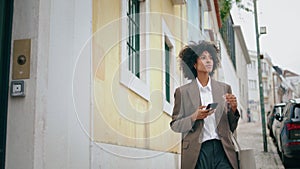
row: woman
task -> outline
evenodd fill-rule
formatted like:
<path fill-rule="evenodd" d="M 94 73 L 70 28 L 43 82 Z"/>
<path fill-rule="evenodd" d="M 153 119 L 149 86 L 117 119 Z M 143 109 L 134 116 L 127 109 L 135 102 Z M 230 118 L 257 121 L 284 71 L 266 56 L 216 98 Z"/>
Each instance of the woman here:
<path fill-rule="evenodd" d="M 175 97 L 175 101 L 172 118 L 170 125 L 173 131 L 182 133 L 182 145 L 181 168 L 184 169 L 238 169 L 238 164 L 237 157 L 234 146 L 231 139 L 231 135 L 237 127 L 238 120 L 240 116 L 237 107 L 236 97 L 232 94 L 231 87 L 224 83 L 216 81 L 211 77 L 218 66 L 219 62 L 217 55 L 217 49 L 215 45 L 209 42 L 202 41 L 197 44 L 195 43 L 188 45 L 182 49 L 179 55 L 182 69 L 185 77 L 192 80 L 191 82 L 176 89 L 174 96 Z M 205 109 L 208 104 L 215 102 L 219 104 L 215 109 Z"/>

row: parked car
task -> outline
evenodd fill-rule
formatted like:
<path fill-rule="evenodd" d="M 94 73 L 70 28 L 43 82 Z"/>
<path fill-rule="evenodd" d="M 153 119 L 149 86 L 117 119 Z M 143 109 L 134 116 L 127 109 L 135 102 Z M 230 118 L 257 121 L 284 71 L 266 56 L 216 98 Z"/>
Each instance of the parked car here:
<path fill-rule="evenodd" d="M 275 139 L 274 135 L 274 131 L 272 127 L 273 123 L 274 123 L 275 115 L 276 114 L 281 115 L 282 112 L 284 107 L 286 106 L 286 103 L 277 103 L 279 104 L 275 104 L 272 110 L 273 111 L 269 113 L 267 117 L 267 128 L 268 126 L 270 136 Z"/>
<path fill-rule="evenodd" d="M 286 166 L 290 166 L 290 165 L 293 161 L 300 160 L 300 98 L 298 99 L 293 99 L 289 101 L 283 111 L 283 112 L 282 116 L 275 116 L 275 118 L 279 121 L 281 121 L 277 141 L 278 148 L 280 152 L 283 164 Z"/>
<path fill-rule="evenodd" d="M 276 112 L 274 116 L 275 118 L 274 122 L 273 120 L 272 128 L 270 129 L 270 133 L 272 132 L 272 134 L 269 134 L 273 137 L 273 140 L 277 146 L 278 142 L 278 141 L 280 137 L 281 125 L 283 118 L 282 120 L 283 116 L 283 110 L 281 111 Z M 278 146 L 277 147 L 278 149 Z"/>

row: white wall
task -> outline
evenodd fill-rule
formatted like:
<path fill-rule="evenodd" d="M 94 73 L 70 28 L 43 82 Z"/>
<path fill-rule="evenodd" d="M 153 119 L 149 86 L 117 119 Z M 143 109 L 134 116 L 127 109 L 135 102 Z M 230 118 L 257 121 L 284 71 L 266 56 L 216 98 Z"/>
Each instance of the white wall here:
<path fill-rule="evenodd" d="M 90 131 L 89 124 L 91 109 L 90 102 L 91 104 L 91 54 L 90 45 L 83 49 L 83 54 L 80 53 L 86 42 L 90 37 L 92 33 L 92 1 L 72 0 L 63 1 L 57 0 L 51 1 L 50 24 L 49 60 L 48 77 L 48 95 L 46 123 L 45 148 L 45 159 L 46 157 L 45 167 L 50 169 L 57 168 L 76 168 L 80 169 L 85 168 L 89 168 L 89 138 L 83 130 Z M 72 82 L 74 73 L 76 78 Z M 78 56 L 80 58 L 77 63 Z"/>
<path fill-rule="evenodd" d="M 95 169 L 135 169 L 180 169 L 180 158 L 181 158 L 180 154 L 169 153 L 165 152 L 148 150 L 144 149 L 132 148 L 127 147 L 108 144 L 98 143 L 92 144 L 92 155 L 93 153 L 92 162 L 92 168 Z"/>
<path fill-rule="evenodd" d="M 237 34 L 235 30 L 235 42 L 236 48 L 235 46 L 236 52 L 236 66 L 237 72 L 236 70 L 238 81 L 238 91 L 237 95 L 238 99 L 238 106 L 241 111 L 242 109 L 242 117 L 243 119 L 247 119 L 246 112 L 247 114 L 248 102 L 248 81 L 247 64 L 245 59 L 245 55 L 243 54 L 242 47 Z"/>
<path fill-rule="evenodd" d="M 31 65 L 31 77 L 25 81 L 26 94 L 25 98 L 9 98 L 8 114 L 7 135 L 6 169 L 22 168 L 31 169 L 76 168 L 80 169 L 85 168 L 90 168 L 90 140 L 89 136 L 90 130 L 91 100 L 91 45 L 89 42 L 82 52 L 81 56 L 78 58 L 80 51 L 92 34 L 92 1 L 72 0 L 67 0 L 63 1 L 57 0 L 50 1 L 46 0 L 14 0 L 14 11 L 12 41 L 16 39 L 31 38 L 32 42 Z"/>
<path fill-rule="evenodd" d="M 221 35 L 222 34 L 218 33 L 218 39 L 222 39 L 220 40 L 221 52 L 221 67 L 219 70 L 219 76 L 218 74 L 219 81 L 222 81 L 230 85 L 232 89 L 233 94 L 237 96 L 239 91 L 238 90 L 238 78 L 232 62 L 230 59 L 230 57 L 227 52 L 226 46 L 221 37 Z"/>

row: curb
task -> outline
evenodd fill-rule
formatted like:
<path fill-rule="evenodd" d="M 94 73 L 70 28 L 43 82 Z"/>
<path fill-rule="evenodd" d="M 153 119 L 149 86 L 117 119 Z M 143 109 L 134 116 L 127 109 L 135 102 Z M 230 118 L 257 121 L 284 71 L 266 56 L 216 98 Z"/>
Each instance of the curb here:
<path fill-rule="evenodd" d="M 273 155 L 274 161 L 277 167 L 277 169 L 285 169 L 285 167 L 283 165 L 278 153 L 277 152 L 277 148 L 272 139 L 269 135 L 267 138 L 268 139 L 268 143 L 270 150 L 269 150 Z"/>

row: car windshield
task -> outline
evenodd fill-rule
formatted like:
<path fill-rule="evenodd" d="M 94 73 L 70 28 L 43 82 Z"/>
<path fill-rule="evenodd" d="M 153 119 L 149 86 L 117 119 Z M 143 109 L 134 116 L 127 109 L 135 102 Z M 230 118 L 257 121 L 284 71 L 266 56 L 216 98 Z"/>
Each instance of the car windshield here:
<path fill-rule="evenodd" d="M 282 113 L 282 108 L 283 107 L 279 106 L 275 108 L 275 113 L 273 114 L 277 114 L 277 112 L 280 116 Z"/>
<path fill-rule="evenodd" d="M 300 107 L 295 107 L 294 112 L 292 118 L 293 121 L 300 121 Z"/>

